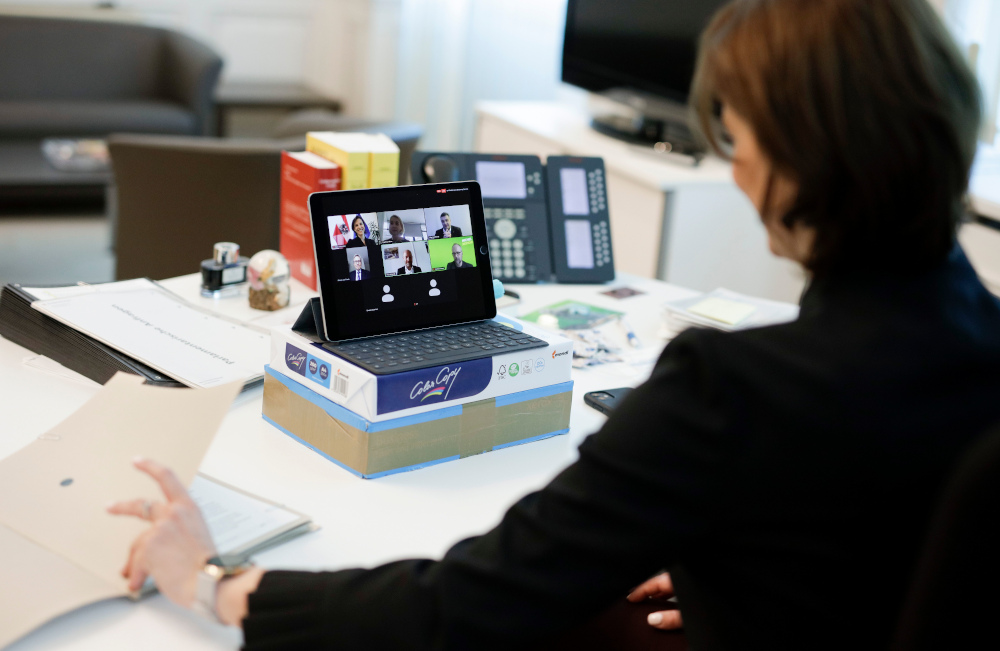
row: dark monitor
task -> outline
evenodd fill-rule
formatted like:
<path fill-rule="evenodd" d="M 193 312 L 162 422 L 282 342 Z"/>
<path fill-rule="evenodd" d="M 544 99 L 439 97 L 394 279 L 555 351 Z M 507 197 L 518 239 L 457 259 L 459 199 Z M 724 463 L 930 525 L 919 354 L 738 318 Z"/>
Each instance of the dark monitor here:
<path fill-rule="evenodd" d="M 614 89 L 631 89 L 683 104 L 687 101 L 694 70 L 699 37 L 713 15 L 727 0 L 568 0 L 561 80 L 593 92 L 602 92 Z"/>

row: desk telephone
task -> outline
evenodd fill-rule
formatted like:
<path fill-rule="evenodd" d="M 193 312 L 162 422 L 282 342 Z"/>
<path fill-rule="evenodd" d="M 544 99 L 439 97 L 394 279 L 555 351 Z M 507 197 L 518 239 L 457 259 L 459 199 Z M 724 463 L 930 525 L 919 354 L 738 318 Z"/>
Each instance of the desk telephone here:
<path fill-rule="evenodd" d="M 594 283 L 613 280 L 614 274 L 604 166 L 602 159 L 589 157 L 549 156 L 546 165 L 535 155 L 517 155 L 415 152 L 411 168 L 413 183 L 437 183 L 475 179 L 481 186 L 494 277 L 506 282 L 529 283 L 548 281 Z"/>

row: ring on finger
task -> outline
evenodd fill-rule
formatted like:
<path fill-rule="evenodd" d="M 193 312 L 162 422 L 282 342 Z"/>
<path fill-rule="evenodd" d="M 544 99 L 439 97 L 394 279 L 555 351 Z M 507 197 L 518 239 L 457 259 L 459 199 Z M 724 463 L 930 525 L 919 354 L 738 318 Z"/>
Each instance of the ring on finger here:
<path fill-rule="evenodd" d="M 141 518 L 148 521 L 151 520 L 151 513 L 152 503 L 148 500 L 144 500 L 142 503 Z"/>

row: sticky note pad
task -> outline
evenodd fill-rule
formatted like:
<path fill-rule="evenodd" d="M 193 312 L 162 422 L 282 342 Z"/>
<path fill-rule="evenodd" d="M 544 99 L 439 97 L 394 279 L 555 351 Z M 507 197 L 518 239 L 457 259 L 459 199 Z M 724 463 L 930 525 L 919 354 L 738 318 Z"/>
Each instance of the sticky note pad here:
<path fill-rule="evenodd" d="M 687 309 L 691 313 L 730 325 L 738 325 L 756 311 L 756 307 L 749 304 L 710 296 Z"/>

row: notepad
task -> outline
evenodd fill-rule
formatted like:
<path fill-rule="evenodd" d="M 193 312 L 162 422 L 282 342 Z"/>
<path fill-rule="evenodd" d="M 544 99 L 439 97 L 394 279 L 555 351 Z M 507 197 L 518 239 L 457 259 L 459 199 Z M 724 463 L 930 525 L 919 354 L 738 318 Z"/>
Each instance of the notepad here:
<path fill-rule="evenodd" d="M 756 307 L 746 303 L 715 297 L 709 297 L 688 308 L 689 312 L 711 319 L 730 325 L 737 325 L 745 320 L 756 311 Z"/>
<path fill-rule="evenodd" d="M 799 310 L 797 305 L 750 296 L 721 288 L 718 288 L 712 292 L 669 301 L 665 305 L 667 326 L 678 332 L 690 326 L 707 327 L 725 331 L 732 331 L 778 324 L 795 320 L 798 316 Z"/>

